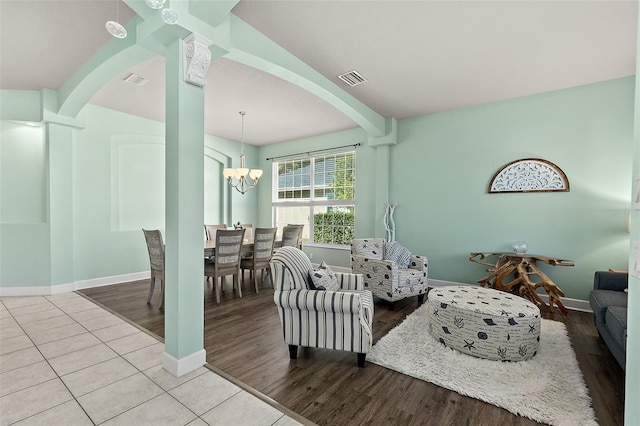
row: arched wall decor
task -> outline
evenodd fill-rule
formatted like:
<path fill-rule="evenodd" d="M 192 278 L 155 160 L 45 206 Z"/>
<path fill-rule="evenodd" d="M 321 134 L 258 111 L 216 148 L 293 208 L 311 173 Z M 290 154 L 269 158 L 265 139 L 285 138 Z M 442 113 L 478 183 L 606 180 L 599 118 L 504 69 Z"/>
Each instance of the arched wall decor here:
<path fill-rule="evenodd" d="M 495 173 L 489 184 L 489 193 L 520 192 L 550 192 L 555 191 L 564 192 L 568 192 L 570 188 L 569 182 L 564 172 L 555 164 L 546 160 L 534 158 L 528 158 L 514 161 L 502 167 L 499 171 Z"/>

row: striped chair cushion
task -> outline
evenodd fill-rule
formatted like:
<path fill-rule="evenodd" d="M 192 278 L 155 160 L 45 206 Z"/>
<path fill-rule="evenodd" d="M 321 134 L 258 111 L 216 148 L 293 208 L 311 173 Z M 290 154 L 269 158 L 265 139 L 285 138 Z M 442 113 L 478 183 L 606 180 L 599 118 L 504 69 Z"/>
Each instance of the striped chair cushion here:
<path fill-rule="evenodd" d="M 395 241 L 385 243 L 384 260 L 388 260 L 393 261 L 397 264 L 399 269 L 404 269 L 408 268 L 410 263 L 411 257 L 411 252 L 406 248 Z"/>
<path fill-rule="evenodd" d="M 282 291 L 296 289 L 308 289 L 312 287 L 309 272 L 312 268 L 311 262 L 304 252 L 294 247 L 286 246 L 276 250 L 272 258 L 271 263 L 278 263 L 284 267 L 281 273 L 278 268 L 272 268 L 274 273 L 274 285 L 276 289 Z"/>

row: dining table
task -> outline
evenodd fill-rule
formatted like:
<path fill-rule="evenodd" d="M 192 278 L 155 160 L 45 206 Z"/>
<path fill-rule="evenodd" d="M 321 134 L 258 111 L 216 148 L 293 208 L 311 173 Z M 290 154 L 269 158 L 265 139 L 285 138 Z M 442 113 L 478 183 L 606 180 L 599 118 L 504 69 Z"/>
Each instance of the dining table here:
<path fill-rule="evenodd" d="M 214 238 L 210 240 L 204 240 L 204 258 L 213 257 L 215 254 L 215 250 L 216 242 Z M 244 239 L 241 252 L 242 256 L 250 255 L 253 251 L 254 245 L 254 241 L 251 237 L 250 239 Z M 276 240 L 274 244 L 274 248 L 282 246 L 282 240 Z"/>

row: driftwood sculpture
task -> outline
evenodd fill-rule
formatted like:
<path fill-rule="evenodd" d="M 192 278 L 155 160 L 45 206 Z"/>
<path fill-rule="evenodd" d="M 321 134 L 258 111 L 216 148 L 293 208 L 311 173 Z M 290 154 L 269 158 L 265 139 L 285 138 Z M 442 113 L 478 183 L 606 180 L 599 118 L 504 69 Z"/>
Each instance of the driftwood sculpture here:
<path fill-rule="evenodd" d="M 393 217 L 394 211 L 397 206 L 397 202 L 393 204 L 386 204 L 385 213 L 383 220 L 386 232 L 387 237 L 387 241 L 390 242 L 395 241 L 395 222 Z"/>
<path fill-rule="evenodd" d="M 563 291 L 545 274 L 539 269 L 536 263 L 538 261 L 554 266 L 575 266 L 573 261 L 547 257 L 543 256 L 511 253 L 470 253 L 469 261 L 491 267 L 486 271 L 490 274 L 478 281 L 481 286 L 503 291 L 526 298 L 539 306 L 543 305 L 548 307 L 550 311 L 554 311 L 555 304 L 565 316 L 568 312 L 560 298 L 564 296 Z M 547 305 L 536 291 L 541 286 L 549 296 Z M 495 263 L 490 263 L 484 259 L 496 256 Z M 531 281 L 536 275 L 540 281 Z M 512 279 L 505 281 L 512 274 Z"/>

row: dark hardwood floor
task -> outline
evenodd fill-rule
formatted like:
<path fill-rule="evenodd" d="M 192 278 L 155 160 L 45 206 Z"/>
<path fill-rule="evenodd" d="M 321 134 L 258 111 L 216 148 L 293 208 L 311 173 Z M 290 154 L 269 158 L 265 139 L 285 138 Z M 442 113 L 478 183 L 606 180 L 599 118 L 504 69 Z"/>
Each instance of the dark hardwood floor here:
<path fill-rule="evenodd" d="M 237 298 L 229 285 L 223 294 L 221 304 L 216 304 L 211 284 L 205 284 L 204 310 L 205 332 L 204 345 L 209 363 L 319 425 L 535 425 L 539 423 L 512 414 L 503 409 L 370 363 L 362 369 L 356 367 L 356 354 L 322 349 L 300 348 L 297 360 L 290 361 L 281 333 L 277 310 L 272 300 L 273 290 L 264 284 L 257 295 L 248 278 L 243 288 L 243 298 Z M 598 336 L 590 313 L 571 311 L 568 316 L 544 311 L 543 317 L 565 323 L 593 402 L 594 411 L 601 426 L 622 425 L 624 408 L 624 373 Z M 146 304 L 148 280 L 83 290 L 83 294 L 159 336 L 164 336 L 164 315 L 158 310 L 159 293 L 157 289 L 151 306 Z M 389 311 L 384 303 L 376 303 L 373 329 L 375 342 L 397 325 L 418 306 L 414 299 L 397 302 L 395 311 Z"/>

